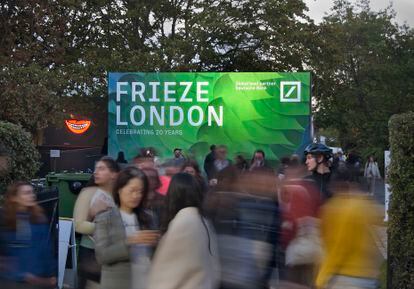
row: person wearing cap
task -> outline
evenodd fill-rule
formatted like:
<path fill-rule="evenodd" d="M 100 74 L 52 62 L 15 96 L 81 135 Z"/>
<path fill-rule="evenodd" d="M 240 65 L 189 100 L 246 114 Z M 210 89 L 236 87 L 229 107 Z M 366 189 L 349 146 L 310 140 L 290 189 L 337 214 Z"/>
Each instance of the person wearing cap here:
<path fill-rule="evenodd" d="M 304 152 L 306 159 L 306 164 L 308 171 L 312 173 L 306 178 L 314 181 L 321 195 L 321 199 L 325 200 L 331 197 L 333 195 L 329 190 L 328 185 L 330 180 L 331 174 L 330 166 L 329 165 L 329 161 L 332 156 L 332 149 L 323 144 L 317 143 L 312 143 L 305 148 Z"/>

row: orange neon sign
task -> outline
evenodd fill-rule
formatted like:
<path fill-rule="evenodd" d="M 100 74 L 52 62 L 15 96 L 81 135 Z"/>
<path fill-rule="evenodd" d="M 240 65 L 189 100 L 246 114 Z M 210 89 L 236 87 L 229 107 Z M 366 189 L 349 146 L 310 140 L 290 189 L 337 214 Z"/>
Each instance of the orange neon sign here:
<path fill-rule="evenodd" d="M 78 134 L 82 134 L 84 133 L 90 128 L 91 122 L 90 120 L 84 120 L 68 119 L 70 120 L 65 120 L 66 127 L 73 133 Z"/>

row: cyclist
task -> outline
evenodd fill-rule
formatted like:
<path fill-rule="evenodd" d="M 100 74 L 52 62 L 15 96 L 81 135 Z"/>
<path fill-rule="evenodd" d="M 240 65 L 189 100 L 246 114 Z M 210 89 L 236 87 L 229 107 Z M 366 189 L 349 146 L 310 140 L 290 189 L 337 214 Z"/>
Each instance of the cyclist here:
<path fill-rule="evenodd" d="M 330 192 L 328 187 L 331 176 L 330 164 L 330 160 L 332 157 L 332 149 L 323 144 L 317 143 L 312 143 L 305 148 L 304 152 L 306 159 L 306 164 L 308 171 L 312 172 L 312 174 L 306 178 L 310 179 L 315 182 L 320 193 L 323 201 L 331 197 L 332 193 Z"/>

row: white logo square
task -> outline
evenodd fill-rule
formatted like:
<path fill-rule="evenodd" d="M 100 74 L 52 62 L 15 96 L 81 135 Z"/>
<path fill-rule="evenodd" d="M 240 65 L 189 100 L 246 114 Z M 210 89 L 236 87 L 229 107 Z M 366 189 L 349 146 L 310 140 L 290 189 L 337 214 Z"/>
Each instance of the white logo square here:
<path fill-rule="evenodd" d="M 283 102 L 300 102 L 301 100 L 301 82 L 297 81 L 281 81 L 280 84 L 280 101 Z"/>

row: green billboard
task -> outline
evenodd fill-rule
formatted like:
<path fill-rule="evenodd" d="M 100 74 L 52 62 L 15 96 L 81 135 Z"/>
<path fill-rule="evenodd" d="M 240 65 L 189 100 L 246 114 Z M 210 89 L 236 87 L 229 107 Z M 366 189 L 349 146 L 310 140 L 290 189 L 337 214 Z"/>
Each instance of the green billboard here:
<path fill-rule="evenodd" d="M 109 136 L 108 143 L 109 155 L 116 157 L 118 152 L 123 151 L 126 158 L 130 160 L 137 155 L 140 148 L 153 147 L 161 159 L 172 158 L 174 148 L 182 148 L 187 156 L 201 159 L 208 153 L 210 144 L 227 145 L 230 157 L 239 154 L 250 157 L 256 149 L 263 149 L 268 160 L 278 161 L 281 157 L 297 152 L 310 141 L 310 73 L 239 72 L 159 73 L 109 73 L 108 86 L 109 99 L 108 108 L 109 115 L 108 122 Z"/>

